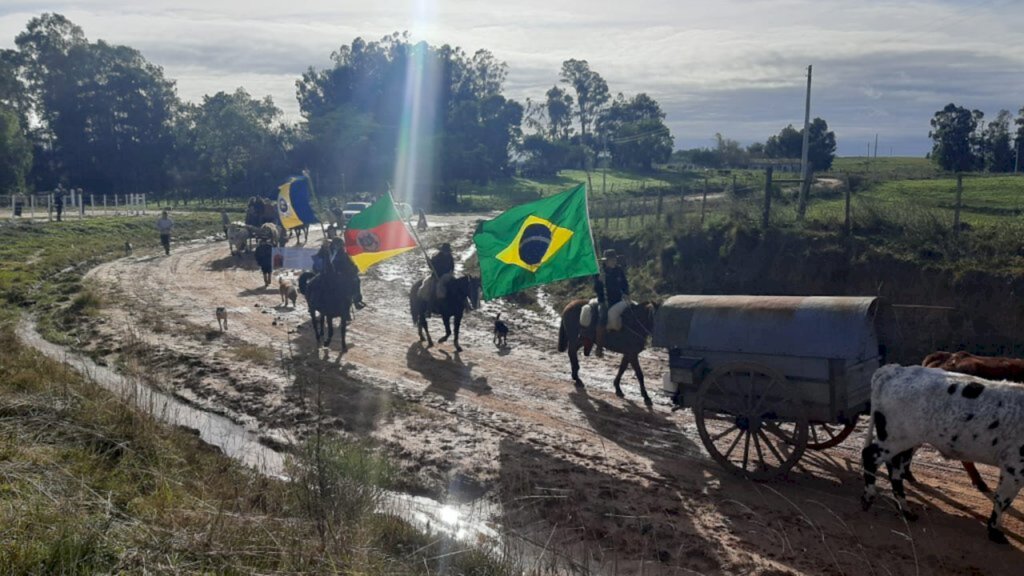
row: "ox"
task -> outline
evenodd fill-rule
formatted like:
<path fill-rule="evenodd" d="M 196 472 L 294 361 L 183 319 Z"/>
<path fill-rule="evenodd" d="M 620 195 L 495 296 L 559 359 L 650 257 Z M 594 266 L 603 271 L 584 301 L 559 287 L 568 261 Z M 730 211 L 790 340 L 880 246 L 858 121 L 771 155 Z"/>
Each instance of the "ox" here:
<path fill-rule="evenodd" d="M 872 378 L 871 419 L 862 454 L 865 486 L 862 502 L 865 511 L 871 506 L 877 491 L 875 484 L 878 465 L 883 462 L 887 465 L 894 495 L 905 517 L 912 520 L 916 517 L 907 509 L 903 481 L 913 450 L 925 443 L 930 444 L 946 457 L 994 465 L 1001 469 L 1000 481 L 993 498 L 994 506 L 987 524 L 989 540 L 1004 544 L 1008 541 L 999 527 L 1002 514 L 1012 503 L 1024 481 L 1024 388 L 1008 383 L 987 381 L 977 377 L 917 366 L 907 367 L 889 364 L 876 371 Z"/>
<path fill-rule="evenodd" d="M 1024 383 L 1024 360 L 1000 357 L 977 356 L 961 351 L 956 353 L 944 352 L 936 352 L 927 356 L 921 364 L 926 367 L 939 368 L 947 371 L 977 376 L 987 380 L 1000 381 L 1004 380 L 1019 383 Z M 975 487 L 983 493 L 987 494 L 991 491 L 972 462 L 961 462 Z M 908 467 L 906 479 L 911 482 L 915 481 Z"/>

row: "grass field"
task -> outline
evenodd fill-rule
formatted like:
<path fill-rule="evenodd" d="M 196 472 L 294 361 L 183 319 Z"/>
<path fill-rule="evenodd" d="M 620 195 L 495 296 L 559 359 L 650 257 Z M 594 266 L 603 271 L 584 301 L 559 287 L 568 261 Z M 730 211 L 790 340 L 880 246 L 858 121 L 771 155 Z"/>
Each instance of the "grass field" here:
<path fill-rule="evenodd" d="M 933 161 L 927 158 L 907 157 L 880 157 L 876 158 L 860 157 L 838 157 L 834 160 L 831 172 L 835 173 L 856 174 L 876 174 L 888 179 L 913 179 L 932 178 L 941 176 L 943 173 Z"/>

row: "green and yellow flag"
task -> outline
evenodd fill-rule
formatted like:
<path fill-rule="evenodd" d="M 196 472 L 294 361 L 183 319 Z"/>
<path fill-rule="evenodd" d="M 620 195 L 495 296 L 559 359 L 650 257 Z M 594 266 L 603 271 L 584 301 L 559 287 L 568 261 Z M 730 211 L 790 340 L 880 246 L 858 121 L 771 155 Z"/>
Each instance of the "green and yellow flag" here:
<path fill-rule="evenodd" d="M 586 189 L 584 183 L 574 188 L 544 199 L 512 208 L 493 219 L 482 223 L 473 237 L 479 260 L 484 298 L 490 300 L 532 287 L 566 279 L 597 274 L 599 270 L 589 222 Z"/>

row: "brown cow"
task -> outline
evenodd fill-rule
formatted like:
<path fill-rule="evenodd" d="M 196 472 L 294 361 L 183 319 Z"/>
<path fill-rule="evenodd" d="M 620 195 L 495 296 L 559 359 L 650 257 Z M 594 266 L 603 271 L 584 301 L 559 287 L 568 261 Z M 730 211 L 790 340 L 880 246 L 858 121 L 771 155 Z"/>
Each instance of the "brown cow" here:
<path fill-rule="evenodd" d="M 939 368 L 947 371 L 973 375 L 987 380 L 998 381 L 1009 381 L 1019 383 L 1024 383 L 1024 360 L 1011 358 L 976 356 L 963 351 L 953 353 L 940 351 L 930 354 L 923 360 L 922 366 L 932 368 Z M 973 463 L 969 462 L 962 462 L 973 484 L 983 493 L 989 493 L 990 489 L 981 477 Z"/>

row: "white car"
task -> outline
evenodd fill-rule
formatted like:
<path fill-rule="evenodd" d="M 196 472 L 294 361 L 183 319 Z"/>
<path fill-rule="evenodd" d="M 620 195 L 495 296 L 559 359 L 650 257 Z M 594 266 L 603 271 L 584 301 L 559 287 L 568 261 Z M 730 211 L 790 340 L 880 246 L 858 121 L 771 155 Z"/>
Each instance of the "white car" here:
<path fill-rule="evenodd" d="M 344 205 L 342 213 L 345 221 L 346 222 L 354 216 L 369 207 L 372 204 L 368 202 L 349 202 Z"/>

